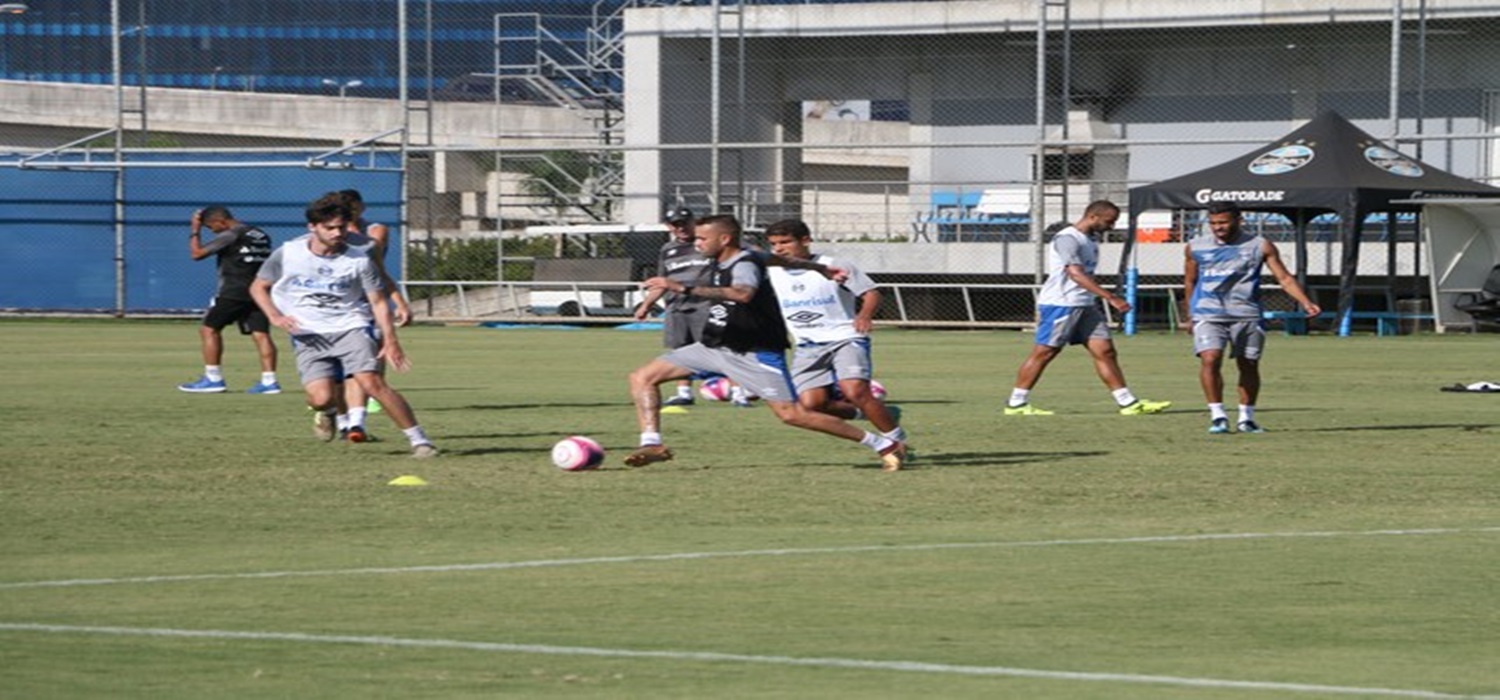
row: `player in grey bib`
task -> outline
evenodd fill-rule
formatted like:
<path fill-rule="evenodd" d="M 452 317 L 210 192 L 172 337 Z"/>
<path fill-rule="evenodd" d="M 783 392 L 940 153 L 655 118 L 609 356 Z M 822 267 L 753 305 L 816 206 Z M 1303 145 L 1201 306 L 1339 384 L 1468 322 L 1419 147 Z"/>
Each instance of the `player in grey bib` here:
<path fill-rule="evenodd" d="M 1253 416 L 1261 384 L 1258 365 L 1266 339 L 1262 325 L 1261 268 L 1268 267 L 1285 293 L 1297 301 L 1310 316 L 1320 313 L 1320 307 L 1311 301 L 1282 262 L 1276 247 L 1263 237 L 1243 232 L 1239 209 L 1229 202 L 1210 206 L 1208 220 L 1211 233 L 1191 240 L 1185 247 L 1185 283 L 1194 340 L 1194 350 L 1200 359 L 1200 380 L 1210 412 L 1210 434 L 1230 433 L 1228 416 L 1223 405 L 1222 361 L 1227 347 L 1236 360 L 1239 372 L 1239 432 L 1250 433 L 1264 432 Z"/>

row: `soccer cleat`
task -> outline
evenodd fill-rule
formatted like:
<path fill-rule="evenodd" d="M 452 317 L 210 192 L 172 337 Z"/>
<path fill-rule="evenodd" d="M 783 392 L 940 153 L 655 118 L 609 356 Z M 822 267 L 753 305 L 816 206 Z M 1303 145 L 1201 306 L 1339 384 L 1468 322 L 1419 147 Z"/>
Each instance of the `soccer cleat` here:
<path fill-rule="evenodd" d="M 211 380 L 205 376 L 193 382 L 177 385 L 180 391 L 191 393 L 222 393 L 226 391 L 226 383 L 222 380 Z"/>
<path fill-rule="evenodd" d="M 374 438 L 369 435 L 363 426 L 353 426 L 343 431 L 345 440 L 352 443 L 358 443 L 373 442 Z"/>
<path fill-rule="evenodd" d="M 1254 434 L 1267 432 L 1253 420 L 1239 421 L 1237 428 L 1239 433 L 1249 433 Z"/>
<path fill-rule="evenodd" d="M 686 397 L 680 396 L 675 396 L 662 402 L 662 405 L 668 407 L 677 407 L 694 405 L 695 401 L 691 396 Z"/>
<path fill-rule="evenodd" d="M 646 445 L 640 447 L 624 458 L 624 462 L 627 466 L 636 467 L 645 466 L 652 463 L 670 461 L 674 456 L 673 452 L 663 445 Z"/>
<path fill-rule="evenodd" d="M 754 406 L 748 398 L 744 398 L 733 399 L 731 403 L 735 408 L 751 408 Z"/>
<path fill-rule="evenodd" d="M 1053 411 L 1046 410 L 1035 407 L 1028 403 L 1017 406 L 1006 406 L 1004 410 L 1004 415 L 1044 416 L 1050 415 L 1054 415 Z"/>
<path fill-rule="evenodd" d="M 905 443 L 899 442 L 895 442 L 892 446 L 880 451 L 880 458 L 883 472 L 894 472 L 902 469 L 907 457 L 907 449 Z"/>
<path fill-rule="evenodd" d="M 271 383 L 259 383 L 250 387 L 246 391 L 247 394 L 258 395 L 272 395 L 279 394 L 283 391 L 276 381 Z"/>
<path fill-rule="evenodd" d="M 430 443 L 420 443 L 412 447 L 411 456 L 416 459 L 424 459 L 437 457 L 441 454 L 440 450 Z"/>
<path fill-rule="evenodd" d="M 1230 431 L 1230 426 L 1227 418 L 1216 418 L 1211 421 L 1211 425 L 1208 429 L 1208 434 L 1228 434 Z"/>
<path fill-rule="evenodd" d="M 313 432 L 316 437 L 325 442 L 332 441 L 338 434 L 335 424 L 334 415 L 315 410 L 313 420 Z"/>
<path fill-rule="evenodd" d="M 1161 413 L 1167 408 L 1171 406 L 1171 401 L 1165 401 L 1161 402 L 1140 399 L 1127 406 L 1123 407 L 1118 411 L 1122 415 L 1140 415 Z"/>

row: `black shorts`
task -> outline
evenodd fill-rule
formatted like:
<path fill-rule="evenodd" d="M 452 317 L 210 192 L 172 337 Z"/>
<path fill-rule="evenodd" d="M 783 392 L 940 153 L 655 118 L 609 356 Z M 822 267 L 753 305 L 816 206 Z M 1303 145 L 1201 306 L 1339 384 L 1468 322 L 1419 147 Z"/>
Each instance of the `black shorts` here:
<path fill-rule="evenodd" d="M 217 331 L 232 323 L 236 324 L 242 334 L 261 333 L 269 333 L 270 325 L 267 317 L 253 300 L 243 300 L 215 298 L 213 304 L 204 316 L 202 325 Z"/>

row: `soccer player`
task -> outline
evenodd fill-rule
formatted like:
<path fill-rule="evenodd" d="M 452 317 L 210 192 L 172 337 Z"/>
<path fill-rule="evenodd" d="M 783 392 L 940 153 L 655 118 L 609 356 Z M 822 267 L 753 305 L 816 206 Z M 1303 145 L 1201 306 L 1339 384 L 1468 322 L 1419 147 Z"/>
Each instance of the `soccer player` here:
<path fill-rule="evenodd" d="M 842 284 L 808 271 L 775 266 L 768 270 L 787 328 L 796 341 L 792 364 L 792 376 L 799 403 L 809 409 L 852 420 L 862 414 L 885 436 L 903 443 L 908 441 L 895 410 L 873 395 L 870 385 L 872 366 L 869 332 L 882 297 L 874 282 L 850 262 L 811 253 L 811 232 L 802 220 L 790 219 L 770 224 L 763 236 L 774 254 L 791 260 L 810 260 L 846 271 L 847 278 Z M 830 389 L 836 385 L 844 400 L 834 403 Z"/>
<path fill-rule="evenodd" d="M 688 286 L 698 286 L 708 283 L 711 262 L 694 248 L 694 215 L 688 208 L 676 207 L 667 210 L 663 218 L 672 237 L 660 250 L 656 275 L 670 278 Z M 650 289 L 635 311 L 633 316 L 638 320 L 645 320 L 658 300 L 666 298 L 663 318 L 665 347 L 670 350 L 700 341 L 708 300 L 687 298 L 663 288 Z M 664 406 L 691 406 L 695 401 L 690 378 L 676 382 L 676 394 L 664 402 Z"/>
<path fill-rule="evenodd" d="M 797 401 L 787 370 L 784 353 L 787 346 L 786 329 L 766 272 L 767 260 L 761 255 L 741 248 L 741 225 L 733 216 L 717 215 L 697 221 L 694 234 L 698 251 L 714 262 L 710 285 L 690 286 L 660 275 L 642 282 L 647 289 L 664 289 L 695 299 L 708 299 L 711 303 L 701 340 L 666 353 L 630 373 L 629 384 L 641 432 L 640 447 L 624 459 L 628 466 L 641 466 L 673 459 L 673 452 L 663 444 L 660 428 L 659 384 L 700 374 L 720 373 L 761 397 L 782 422 L 797 427 L 821 432 L 864 444 L 878 454 L 885 472 L 901 469 L 906 449 L 902 442 L 857 428 L 837 417 L 807 409 Z M 813 262 L 784 261 L 790 266 L 835 275 L 838 271 Z"/>
<path fill-rule="evenodd" d="M 384 263 L 389 241 L 389 228 L 383 224 L 370 222 L 362 217 L 366 208 L 360 191 L 348 188 L 335 193 L 350 207 L 351 217 L 346 244 L 353 248 L 364 248 L 378 270 L 380 277 L 393 305 L 393 322 L 400 328 L 410 323 L 411 315 L 409 304 L 399 286 L 389 274 Z M 358 381 L 341 381 L 344 399 L 336 419 L 339 434 L 350 442 L 361 443 L 372 439 L 365 426 L 366 415 L 372 409 L 379 410 L 380 404 L 368 396 Z M 383 375 L 385 368 L 383 362 L 377 370 Z"/>
<path fill-rule="evenodd" d="M 334 416 L 339 397 L 336 385 L 347 374 L 362 385 L 366 393 L 382 402 L 388 415 L 407 436 L 415 458 L 436 457 L 439 452 L 426 435 L 404 397 L 387 383 L 378 370 L 382 359 L 400 372 L 411 366 L 399 342 L 385 290 L 368 250 L 348 247 L 346 239 L 352 214 L 344 200 L 337 196 L 324 196 L 308 205 L 305 213 L 310 234 L 288 242 L 271 254 L 251 286 L 251 293 L 272 324 L 290 333 L 308 404 L 315 412 L 314 433 L 326 442 L 337 436 Z M 370 331 L 371 321 L 381 334 L 378 342 Z"/>
<path fill-rule="evenodd" d="M 1238 433 L 1264 433 L 1254 416 L 1261 384 L 1259 362 L 1265 342 L 1260 291 L 1262 266 L 1269 268 L 1284 292 L 1298 303 L 1307 315 L 1316 316 L 1322 309 L 1311 300 L 1284 265 L 1276 246 L 1261 236 L 1244 232 L 1239 206 L 1228 202 L 1211 204 L 1208 210 L 1209 234 L 1196 237 L 1185 246 L 1184 277 L 1185 289 L 1190 291 L 1189 306 L 1195 353 L 1200 359 L 1199 377 L 1210 412 L 1209 434 L 1230 433 L 1229 419 L 1223 403 L 1224 384 L 1222 366 L 1226 347 L 1231 350 L 1238 366 Z"/>
<path fill-rule="evenodd" d="M 223 327 L 235 323 L 242 333 L 251 335 L 259 356 L 262 373 L 260 381 L 246 390 L 251 394 L 279 394 L 281 390 L 276 375 L 277 349 L 269 333 L 269 321 L 250 296 L 249 287 L 257 272 L 271 253 L 271 238 L 260 229 L 236 220 L 225 206 L 215 205 L 195 211 L 190 221 L 189 252 L 195 262 L 214 254 L 217 258 L 218 283 L 216 293 L 199 329 L 205 373 L 196 381 L 179 385 L 179 390 L 192 393 L 223 393 L 228 389 L 222 373 Z M 201 231 L 205 226 L 216 235 L 203 243 Z"/>
<path fill-rule="evenodd" d="M 1056 234 L 1051 244 L 1048 275 L 1038 295 L 1038 325 L 1033 349 L 1018 371 L 1012 394 L 1004 411 L 1005 415 L 1053 415 L 1052 411 L 1041 409 L 1030 404 L 1030 393 L 1051 361 L 1069 344 L 1083 344 L 1092 357 L 1097 374 L 1111 392 L 1122 415 L 1156 414 L 1164 410 L 1172 403 L 1138 399 L 1127 386 L 1108 327 L 1106 318 L 1097 301 L 1101 298 L 1121 314 L 1130 311 L 1130 304 L 1098 284 L 1093 277 L 1099 259 L 1098 235 L 1113 229 L 1120 213 L 1119 207 L 1106 199 L 1089 203 L 1079 220 Z"/>

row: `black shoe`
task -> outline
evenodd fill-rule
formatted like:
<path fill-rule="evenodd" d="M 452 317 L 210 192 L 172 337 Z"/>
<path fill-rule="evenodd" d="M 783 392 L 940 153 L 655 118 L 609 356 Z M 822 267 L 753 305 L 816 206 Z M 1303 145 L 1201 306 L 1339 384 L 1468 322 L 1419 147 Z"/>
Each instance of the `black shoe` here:
<path fill-rule="evenodd" d="M 662 406 L 689 406 L 694 404 L 695 400 L 691 397 L 673 396 L 675 397 L 663 401 Z"/>

